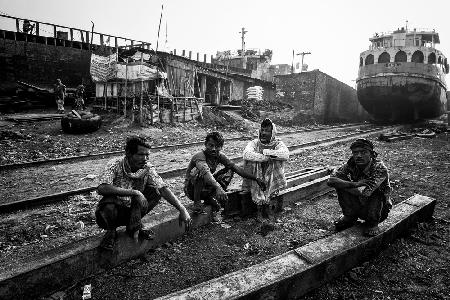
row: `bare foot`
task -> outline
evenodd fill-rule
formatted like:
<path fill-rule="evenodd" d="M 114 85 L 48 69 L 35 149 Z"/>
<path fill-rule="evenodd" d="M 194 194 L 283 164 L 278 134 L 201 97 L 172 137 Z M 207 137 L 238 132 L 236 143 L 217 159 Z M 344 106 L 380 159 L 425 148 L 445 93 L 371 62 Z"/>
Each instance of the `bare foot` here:
<path fill-rule="evenodd" d="M 364 228 L 363 235 L 369 237 L 373 237 L 379 234 L 380 233 L 380 229 L 379 229 L 378 225 L 373 226 L 369 227 L 365 229 Z"/>

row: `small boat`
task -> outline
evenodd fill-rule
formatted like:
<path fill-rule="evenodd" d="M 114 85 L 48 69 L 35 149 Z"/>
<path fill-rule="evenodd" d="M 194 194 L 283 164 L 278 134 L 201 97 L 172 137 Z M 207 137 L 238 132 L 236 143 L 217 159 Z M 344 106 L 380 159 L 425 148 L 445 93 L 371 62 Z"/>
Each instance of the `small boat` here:
<path fill-rule="evenodd" d="M 449 65 L 443 53 L 435 48 L 436 44 L 440 43 L 439 36 L 435 30 L 416 29 L 410 30 L 403 28 L 387 33 L 375 34 L 370 40 L 371 44 L 369 50 L 360 53 L 360 59 L 358 77 L 356 81 L 357 85 L 357 94 L 359 102 L 370 115 L 377 121 L 395 123 L 405 123 L 414 122 L 419 120 L 436 118 L 445 113 L 447 100 L 445 76 L 449 71 Z"/>

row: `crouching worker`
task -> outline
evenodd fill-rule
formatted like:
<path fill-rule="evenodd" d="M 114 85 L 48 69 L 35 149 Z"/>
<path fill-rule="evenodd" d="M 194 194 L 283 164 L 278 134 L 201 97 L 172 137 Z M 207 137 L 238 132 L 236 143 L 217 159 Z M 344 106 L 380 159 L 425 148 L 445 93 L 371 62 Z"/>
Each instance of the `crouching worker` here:
<path fill-rule="evenodd" d="M 269 118 L 265 118 L 261 124 L 259 131 L 259 137 L 249 142 L 243 153 L 244 165 L 244 169 L 258 178 L 262 178 L 267 188 L 264 190 L 254 183 L 244 179 L 242 185 L 242 189 L 251 193 L 251 197 L 253 201 L 257 206 L 257 221 L 263 221 L 264 216 L 269 215 L 268 210 L 270 199 L 277 195 L 281 189 L 285 188 L 287 183 L 285 175 L 284 164 L 289 158 L 289 150 L 281 140 L 276 137 L 277 132 L 276 127 Z"/>
<path fill-rule="evenodd" d="M 336 231 L 341 231 L 354 225 L 359 218 L 365 221 L 363 234 L 367 236 L 376 236 L 379 232 L 378 224 L 386 218 L 392 206 L 390 198 L 391 187 L 390 186 L 388 170 L 382 161 L 378 159 L 372 142 L 366 139 L 358 139 L 351 144 L 352 157 L 343 165 L 333 172 L 327 184 L 336 189 L 339 203 L 342 210 L 343 216 L 335 222 Z"/>
<path fill-rule="evenodd" d="M 146 239 L 152 239 L 154 233 L 150 230 L 145 230 L 142 225 L 141 218 L 153 209 L 163 197 L 180 212 L 179 218 L 180 222 L 180 227 L 184 223 L 187 231 L 191 224 L 191 219 L 189 214 L 184 206 L 180 202 L 157 173 L 154 167 L 148 162 L 150 150 L 150 146 L 144 138 L 140 137 L 131 137 L 127 139 L 125 150 L 125 157 L 116 159 L 109 162 L 104 173 L 100 178 L 101 182 L 97 189 L 98 193 L 103 196 L 99 202 L 96 211 L 96 221 L 99 226 L 107 231 L 100 246 L 105 249 L 111 250 L 114 248 L 116 236 L 116 228 L 120 226 L 126 226 L 126 231 L 137 242 L 139 237 Z"/>
<path fill-rule="evenodd" d="M 205 149 L 197 153 L 192 157 L 187 169 L 184 190 L 187 197 L 194 201 L 194 212 L 199 213 L 204 213 L 203 207 L 200 200 L 204 199 L 204 203 L 212 206 L 212 218 L 214 222 L 221 222 L 220 211 L 221 207 L 219 202 L 223 202 L 227 201 L 226 190 L 235 172 L 239 175 L 255 182 L 260 188 L 264 190 L 265 186 L 262 180 L 253 175 L 246 172 L 240 167 L 235 164 L 225 155 L 221 152 L 224 142 L 222 135 L 218 132 L 210 132 L 205 139 Z M 220 163 L 225 167 L 216 172 L 216 170 Z"/>

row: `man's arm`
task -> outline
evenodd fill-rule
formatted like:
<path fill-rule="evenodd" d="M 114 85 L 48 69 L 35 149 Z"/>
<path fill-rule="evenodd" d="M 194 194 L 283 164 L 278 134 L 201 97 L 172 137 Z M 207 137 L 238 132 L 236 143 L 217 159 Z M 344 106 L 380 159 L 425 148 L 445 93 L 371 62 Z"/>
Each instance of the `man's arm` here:
<path fill-rule="evenodd" d="M 265 149 L 263 150 L 263 154 L 267 156 L 271 159 L 285 161 L 289 159 L 289 150 L 285 144 L 281 141 L 280 141 L 273 151 L 272 149 Z"/>
<path fill-rule="evenodd" d="M 363 195 L 364 192 L 367 186 L 367 180 L 362 180 L 355 182 L 351 181 L 347 181 L 336 177 L 330 177 L 327 182 L 328 185 L 337 189 L 343 189 L 350 193 L 354 195 L 359 196 Z"/>
<path fill-rule="evenodd" d="M 227 196 L 225 191 L 224 191 L 220 185 L 216 180 L 212 174 L 210 169 L 205 160 L 198 160 L 195 164 L 196 168 L 198 169 L 204 180 L 206 184 L 208 184 L 214 187 L 216 191 L 216 195 L 218 199 L 218 200 L 225 201 L 227 200 Z"/>
<path fill-rule="evenodd" d="M 179 200 L 167 186 L 166 186 L 159 188 L 159 191 L 162 197 L 163 197 L 173 206 L 180 212 L 179 219 L 180 227 L 182 223 L 185 223 L 185 227 L 186 231 L 189 231 L 192 223 L 192 220 L 187 210 L 184 206 Z"/>
<path fill-rule="evenodd" d="M 243 152 L 243 159 L 248 161 L 259 162 L 264 162 L 269 160 L 269 158 L 265 155 L 256 151 L 256 144 L 255 140 L 253 140 L 248 143 Z"/>
<path fill-rule="evenodd" d="M 230 169 L 231 169 L 239 175 L 245 178 L 256 181 L 260 187 L 263 191 L 266 189 L 266 185 L 265 185 L 264 181 L 258 178 L 254 175 L 245 171 L 243 168 L 233 163 L 230 165 Z"/>
<path fill-rule="evenodd" d="M 105 196 L 109 195 L 122 196 L 136 196 L 141 192 L 137 190 L 132 189 L 128 189 L 117 187 L 111 184 L 101 183 L 97 188 L 98 195 L 99 194 Z"/>
<path fill-rule="evenodd" d="M 160 187 L 159 191 L 162 197 L 164 198 L 181 213 L 184 212 L 188 213 L 187 212 L 186 208 L 181 203 L 179 200 L 167 186 L 165 186 L 161 188 Z"/>
<path fill-rule="evenodd" d="M 334 177 L 330 177 L 327 182 L 328 186 L 338 189 L 351 189 L 360 187 L 364 185 L 362 181 L 355 182 L 351 181 L 344 180 L 340 178 Z"/>

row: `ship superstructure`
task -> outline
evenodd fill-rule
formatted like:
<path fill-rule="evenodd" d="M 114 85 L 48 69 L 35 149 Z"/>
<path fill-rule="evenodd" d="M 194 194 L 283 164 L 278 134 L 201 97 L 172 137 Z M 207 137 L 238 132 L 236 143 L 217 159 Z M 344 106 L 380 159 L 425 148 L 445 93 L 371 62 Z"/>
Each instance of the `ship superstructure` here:
<path fill-rule="evenodd" d="M 360 56 L 359 71 L 357 81 L 357 90 L 358 100 L 374 119 L 392 122 L 408 122 L 423 119 L 437 118 L 445 112 L 446 100 L 446 88 L 445 75 L 450 71 L 447 59 L 442 52 L 435 48 L 436 44 L 440 43 L 439 34 L 433 30 L 429 30 L 401 28 L 393 32 L 376 34 L 370 40 L 371 44 L 369 50 L 362 52 Z"/>

